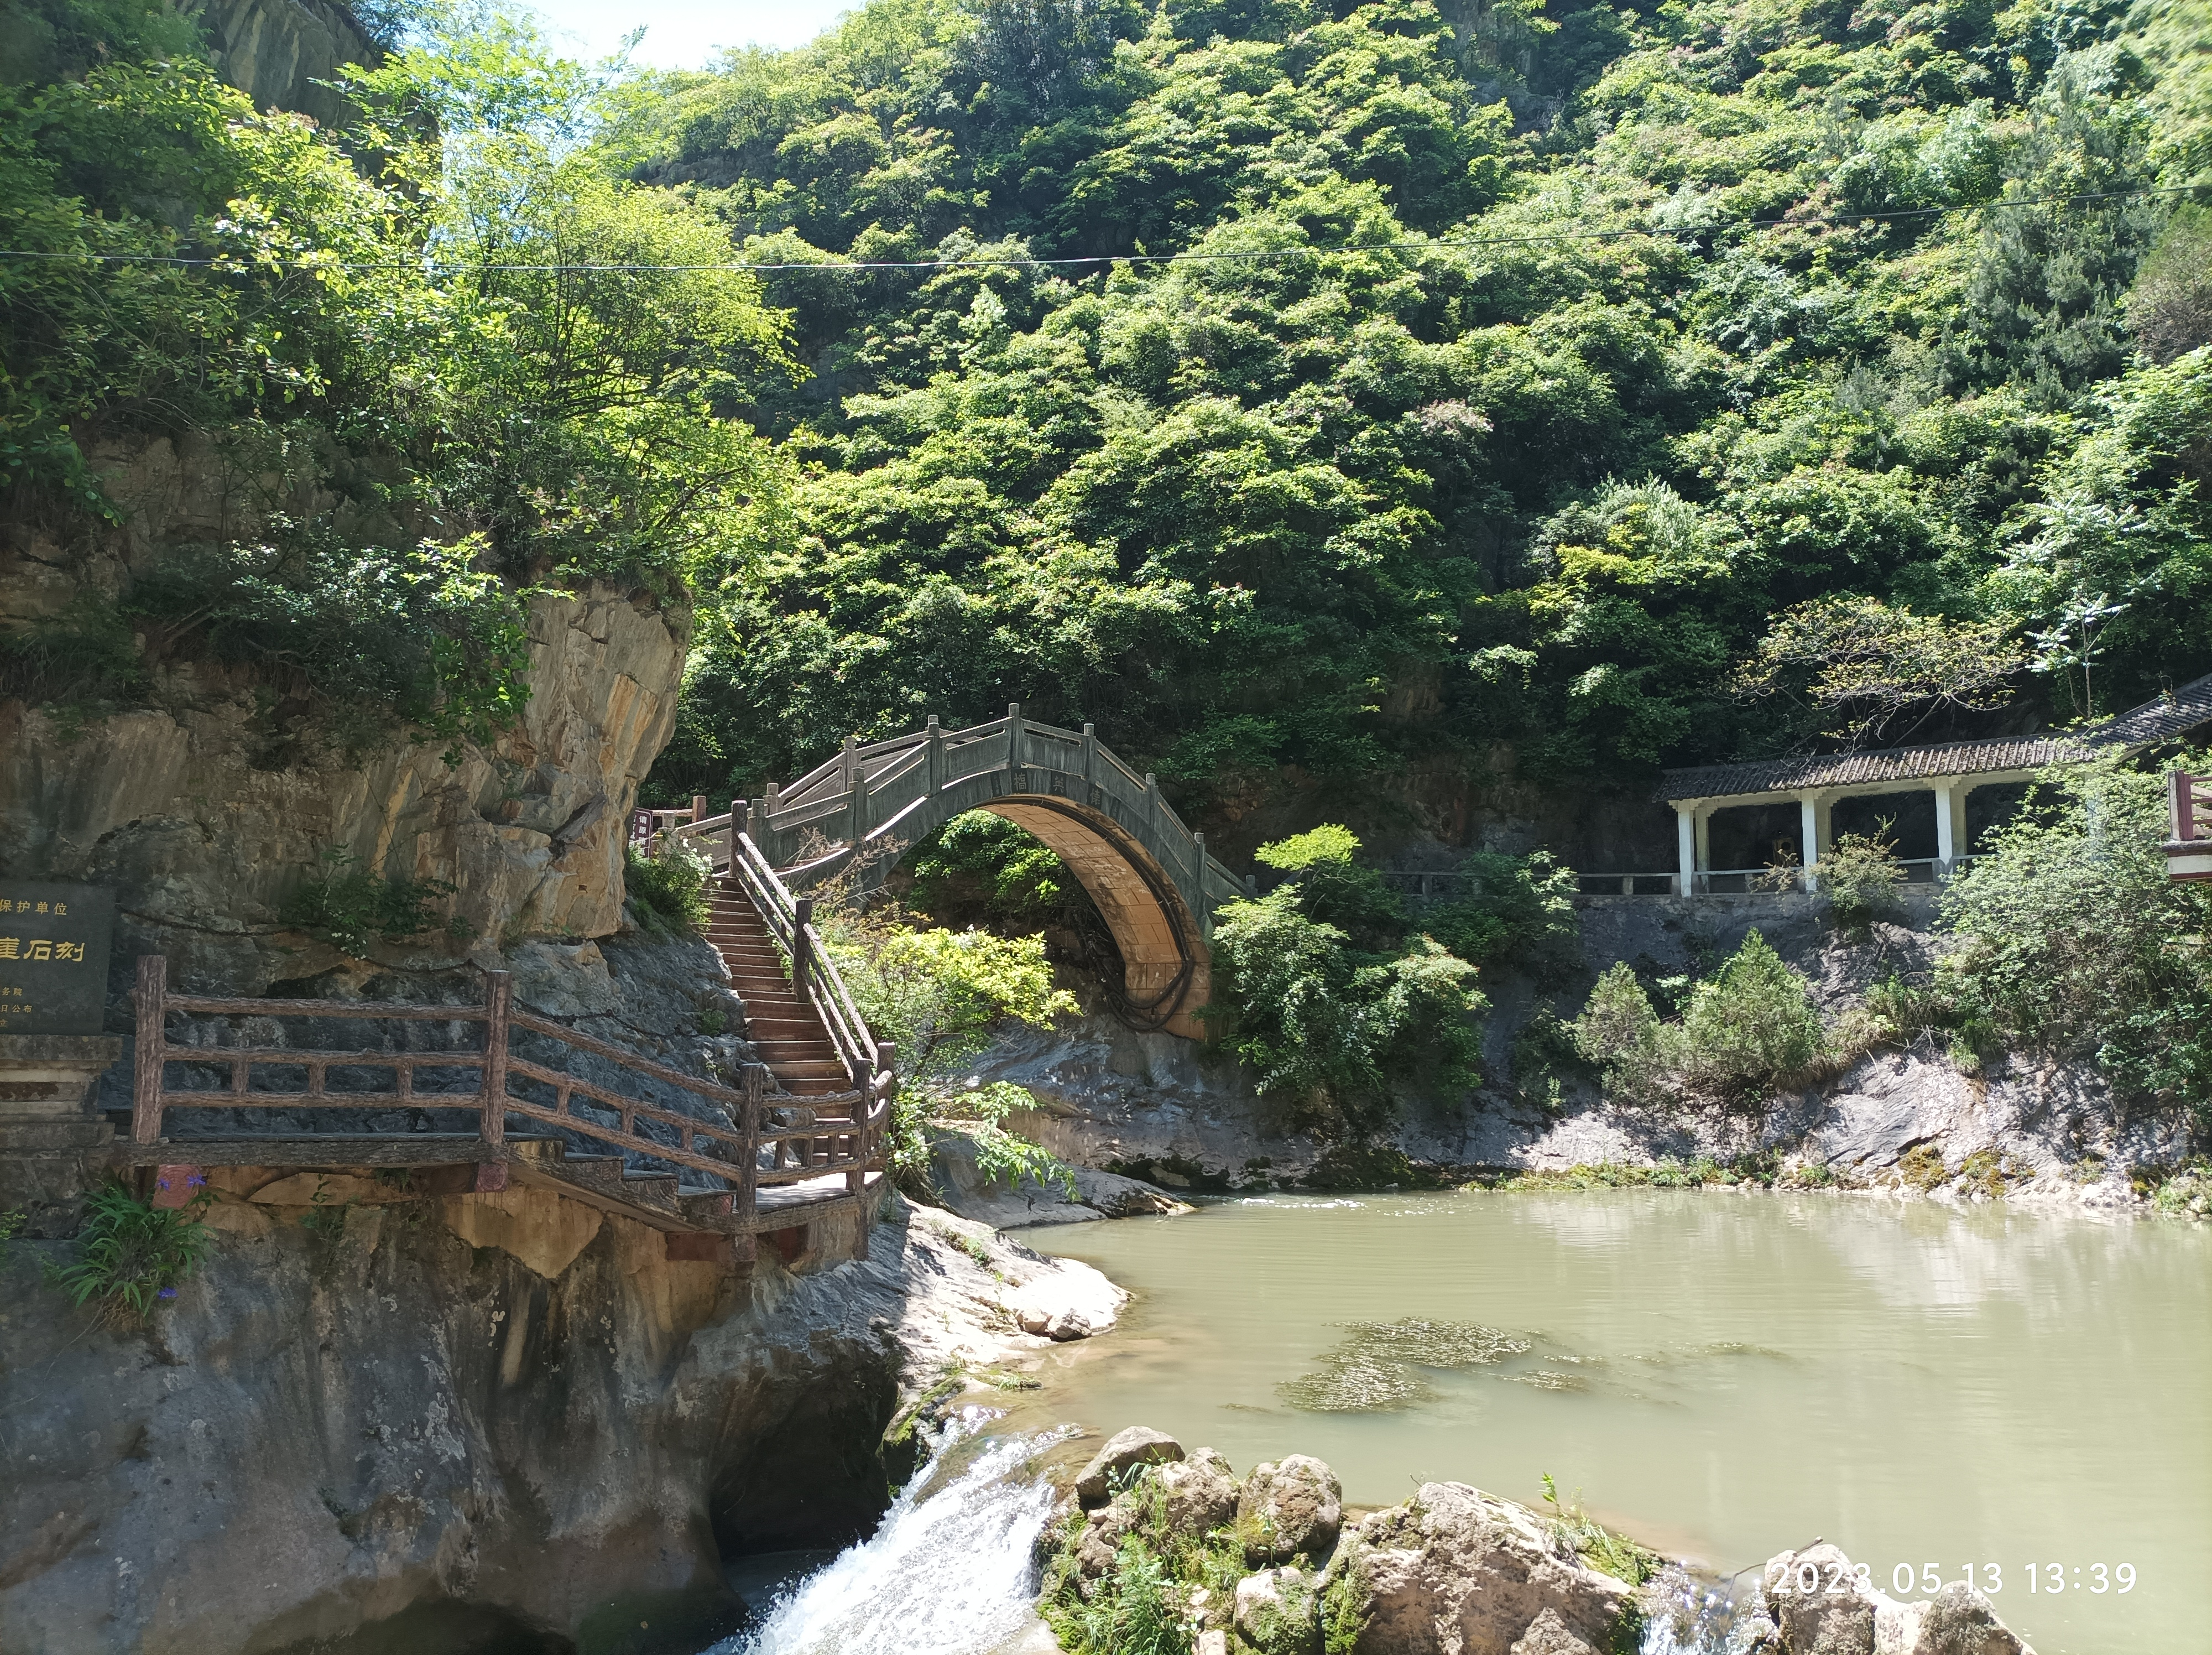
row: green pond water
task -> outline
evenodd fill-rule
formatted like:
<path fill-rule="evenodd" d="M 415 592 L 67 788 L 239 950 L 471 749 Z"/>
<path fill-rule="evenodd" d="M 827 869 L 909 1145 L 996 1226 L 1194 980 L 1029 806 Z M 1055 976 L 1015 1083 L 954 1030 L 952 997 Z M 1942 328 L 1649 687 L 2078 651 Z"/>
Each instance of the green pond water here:
<path fill-rule="evenodd" d="M 1904 1565 L 1953 1580 L 1970 1564 L 2008 1622 L 2044 1655 L 2203 1655 L 2212 1649 L 2212 1231 L 2203 1226 L 1814 1196 L 1607 1191 L 1231 1200 L 1182 1218 L 1119 1220 L 1024 1233 L 1030 1245 L 1091 1262 L 1137 1296 L 1114 1337 L 1054 1348 L 1013 1422 L 1076 1421 L 1104 1432 L 1141 1422 L 1221 1450 L 1240 1466 L 1301 1451 L 1327 1459 L 1355 1504 L 1393 1504 L 1424 1480 L 1460 1480 L 1537 1506 L 1544 1473 L 1600 1519 L 1724 1574 L 1825 1536 L 1896 1591 Z"/>

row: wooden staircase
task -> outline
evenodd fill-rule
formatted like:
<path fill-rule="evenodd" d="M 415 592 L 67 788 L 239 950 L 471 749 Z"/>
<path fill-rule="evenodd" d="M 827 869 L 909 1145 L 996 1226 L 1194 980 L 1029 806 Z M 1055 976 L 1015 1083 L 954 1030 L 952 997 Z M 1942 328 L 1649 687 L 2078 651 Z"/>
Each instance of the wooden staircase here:
<path fill-rule="evenodd" d="M 743 1003 L 747 1021 L 743 1033 L 786 1092 L 799 1097 L 824 1096 L 849 1091 L 856 1083 L 813 1005 L 792 986 L 783 956 L 761 914 L 741 885 L 719 879 L 709 889 L 711 913 L 707 934 L 728 968 L 732 989 Z"/>

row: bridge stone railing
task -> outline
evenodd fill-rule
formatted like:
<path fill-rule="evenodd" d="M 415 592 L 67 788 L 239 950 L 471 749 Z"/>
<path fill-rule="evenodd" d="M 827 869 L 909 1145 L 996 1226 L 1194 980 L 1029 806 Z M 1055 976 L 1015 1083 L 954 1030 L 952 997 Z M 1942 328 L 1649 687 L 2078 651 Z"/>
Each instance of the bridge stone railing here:
<path fill-rule="evenodd" d="M 921 732 L 866 745 L 849 738 L 840 754 L 787 787 L 775 788 L 751 803 L 750 818 L 757 842 L 794 885 L 834 873 L 849 865 L 857 851 L 912 844 L 955 815 L 1011 797 L 1058 802 L 1129 836 L 1170 883 L 1202 938 L 1210 940 L 1212 910 L 1223 902 L 1250 894 L 1250 884 L 1206 850 L 1204 834 L 1192 831 L 1161 795 L 1155 775 L 1137 773 L 1098 741 L 1092 724 L 1076 731 L 1026 720 L 1015 703 L 1005 718 L 964 729 L 945 731 L 933 716 Z M 862 884 L 870 885 L 889 871 L 889 857 L 871 863 L 863 855 Z"/>
<path fill-rule="evenodd" d="M 1099 742 L 1092 725 L 1076 731 L 1031 721 L 1015 703 L 1006 718 L 962 730 L 944 730 L 933 716 L 921 732 L 867 745 L 849 738 L 841 753 L 786 788 L 774 787 L 729 815 L 705 818 L 702 800 L 675 833 L 698 842 L 718 868 L 729 866 L 726 841 L 736 821 L 793 890 L 854 868 L 860 889 L 873 888 L 894 867 L 899 853 L 964 811 L 987 807 L 1028 828 L 1059 852 L 1098 902 L 1124 958 L 1126 1001 L 1116 1007 L 1132 1025 L 1199 1036 L 1194 1015 L 1210 995 L 1210 952 L 1215 909 L 1229 900 L 1254 894 L 1254 885 L 1207 852 L 1203 834 L 1192 831 L 1161 795 L 1155 776 L 1137 773 Z"/>

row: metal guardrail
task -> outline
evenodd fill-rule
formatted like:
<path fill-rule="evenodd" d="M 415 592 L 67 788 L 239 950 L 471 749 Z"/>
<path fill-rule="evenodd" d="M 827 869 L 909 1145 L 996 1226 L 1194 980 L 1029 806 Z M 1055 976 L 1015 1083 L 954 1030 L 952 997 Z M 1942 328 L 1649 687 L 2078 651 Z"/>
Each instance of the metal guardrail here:
<path fill-rule="evenodd" d="M 1778 869 L 1771 867 L 1698 870 L 1692 878 L 1692 896 L 1756 895 L 1817 890 L 1820 867 L 1814 866 L 1809 883 L 1804 868 Z M 1592 896 L 1672 897 L 1681 895 L 1682 877 L 1678 871 L 1575 872 L 1578 894 Z M 1444 902 L 1478 893 L 1482 877 L 1456 871 L 1383 870 L 1384 883 L 1419 902 Z M 1947 863 L 1937 858 L 1899 859 L 1907 885 L 1938 885 L 1972 864 L 1975 858 L 1960 856 Z M 2208 825 L 2212 825 L 2212 799 L 2208 800 Z M 2205 851 L 2212 854 L 2212 837 L 2208 837 Z M 2208 861 L 2208 877 L 2212 877 L 2212 861 Z"/>

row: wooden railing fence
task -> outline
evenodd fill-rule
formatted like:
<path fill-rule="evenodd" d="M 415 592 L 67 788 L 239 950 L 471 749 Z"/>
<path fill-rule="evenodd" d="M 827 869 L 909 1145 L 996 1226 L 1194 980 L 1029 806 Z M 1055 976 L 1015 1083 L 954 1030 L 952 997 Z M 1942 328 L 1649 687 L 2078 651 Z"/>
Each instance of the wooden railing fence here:
<path fill-rule="evenodd" d="M 774 1090 L 765 1065 L 745 1065 L 735 1086 L 684 1073 L 514 1007 L 510 974 L 487 971 L 482 1005 L 444 1006 L 176 995 L 167 989 L 165 956 L 140 958 L 133 998 L 137 1025 L 131 1141 L 141 1147 L 162 1142 L 167 1110 L 217 1108 L 254 1110 L 441 1109 L 476 1115 L 480 1161 L 505 1165 L 510 1118 L 572 1134 L 623 1155 L 643 1158 L 708 1180 L 706 1189 L 729 1194 L 730 1229 L 745 1233 L 754 1222 L 759 1190 L 843 1171 L 847 1193 L 863 1194 L 870 1171 L 882 1171 L 894 1079 L 886 1060 L 848 1092 L 797 1098 Z M 478 1050 L 313 1050 L 247 1043 L 179 1044 L 168 1036 L 171 1013 L 222 1018 L 389 1020 L 478 1025 L 483 1032 Z M 538 1036 L 726 1108 L 728 1124 L 668 1109 L 516 1050 L 516 1033 Z M 470 1091 L 422 1091 L 416 1083 L 422 1070 L 475 1070 L 477 1084 Z M 169 1085 L 168 1069 L 183 1065 L 228 1070 L 222 1087 Z M 331 1086 L 333 1070 L 389 1070 L 390 1089 Z M 255 1069 L 302 1070 L 304 1086 L 254 1089 Z M 789 1104 L 795 1123 L 776 1126 L 768 1117 L 775 1105 Z M 517 1081 L 541 1089 L 540 1099 L 516 1093 Z M 578 1098 L 615 1120 L 578 1112 Z"/>

